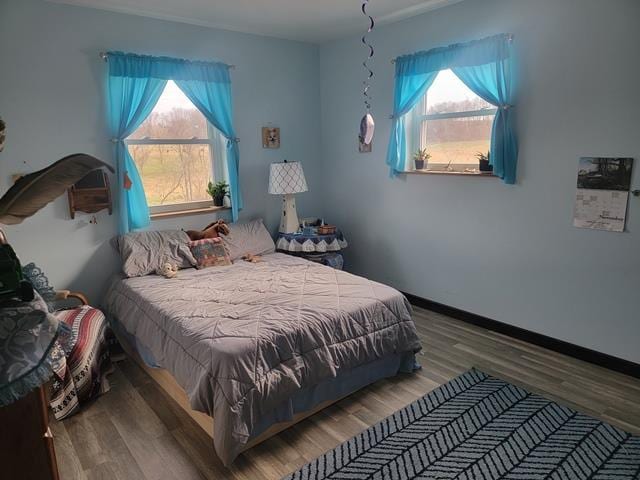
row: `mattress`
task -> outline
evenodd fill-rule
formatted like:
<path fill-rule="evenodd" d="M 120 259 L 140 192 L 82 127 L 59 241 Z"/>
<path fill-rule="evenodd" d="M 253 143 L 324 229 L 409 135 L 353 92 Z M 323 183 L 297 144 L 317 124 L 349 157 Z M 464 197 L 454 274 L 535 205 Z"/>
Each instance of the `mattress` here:
<path fill-rule="evenodd" d="M 416 353 L 421 347 L 411 315 L 411 307 L 403 295 L 388 286 L 295 257 L 276 253 L 264 257 L 260 263 L 237 262 L 233 265 L 199 270 L 181 270 L 177 278 L 167 279 L 155 275 L 136 278 L 114 280 L 105 299 L 105 310 L 152 353 L 154 360 L 172 374 L 187 394 L 192 408 L 215 417 L 214 443 L 218 456 L 228 466 L 249 441 L 264 415 L 273 411 L 297 393 L 387 357 Z"/>

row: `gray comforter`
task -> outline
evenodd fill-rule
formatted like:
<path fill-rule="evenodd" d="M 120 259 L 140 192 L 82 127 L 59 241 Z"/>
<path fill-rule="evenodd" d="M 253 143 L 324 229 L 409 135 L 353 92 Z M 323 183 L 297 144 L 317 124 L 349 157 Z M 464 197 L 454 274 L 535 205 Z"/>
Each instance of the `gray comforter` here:
<path fill-rule="evenodd" d="M 420 346 L 408 301 L 397 291 L 385 285 L 297 258 L 277 253 L 263 257 L 263 262 L 256 264 L 238 261 L 234 265 L 197 270 L 181 270 L 175 279 L 152 276 L 116 280 L 109 289 L 105 302 L 105 309 L 154 354 L 156 360 L 171 373 L 187 393 L 193 409 L 207 413 L 215 418 L 214 441 L 216 451 L 225 464 L 230 464 L 246 444 L 261 415 L 274 409 L 298 390 L 337 376 L 345 371 L 393 354 L 420 351 Z"/>

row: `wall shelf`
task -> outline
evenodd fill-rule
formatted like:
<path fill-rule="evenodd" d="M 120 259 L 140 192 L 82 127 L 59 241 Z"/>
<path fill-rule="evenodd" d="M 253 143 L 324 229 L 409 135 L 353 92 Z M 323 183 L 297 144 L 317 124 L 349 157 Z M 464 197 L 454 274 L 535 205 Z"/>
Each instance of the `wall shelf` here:
<path fill-rule="evenodd" d="M 102 210 L 108 210 L 109 216 L 113 212 L 110 187 L 108 175 L 101 169 L 96 169 L 88 174 L 82 179 L 68 189 L 68 199 L 70 215 L 71 219 L 75 219 L 76 212 L 82 212 L 90 214 L 94 214 Z"/>

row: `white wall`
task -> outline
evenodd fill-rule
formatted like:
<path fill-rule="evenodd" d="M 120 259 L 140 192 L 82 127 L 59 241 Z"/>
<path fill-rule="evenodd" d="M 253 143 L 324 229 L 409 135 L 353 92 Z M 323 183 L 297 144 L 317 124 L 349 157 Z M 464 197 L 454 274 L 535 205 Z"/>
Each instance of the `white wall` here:
<path fill-rule="evenodd" d="M 245 208 L 240 218 L 264 217 L 272 231 L 278 225 L 280 199 L 267 194 L 268 167 L 271 162 L 285 159 L 302 161 L 308 178 L 310 193 L 298 195 L 300 215 L 312 215 L 320 193 L 318 50 L 316 46 L 101 11 L 53 4 L 37 0 L 1 0 L 0 5 L 0 115 L 8 123 L 7 144 L 0 156 L 0 193 L 9 188 L 11 174 L 37 170 L 70 153 L 85 152 L 112 163 L 113 155 L 106 123 L 104 81 L 107 66 L 98 56 L 99 51 L 112 50 L 200 59 L 215 59 L 238 65 L 232 72 L 236 129 L 240 140 L 241 165 L 240 170 Z M 116 218 L 100 212 L 97 226 L 87 225 L 88 215 L 70 221 L 66 198 L 61 198 L 21 225 L 5 229 L 24 264 L 33 260 L 44 269 L 56 287 L 78 289 L 86 292 L 97 302 L 108 278 L 118 267 L 118 261 L 107 241 L 116 233 Z M 282 128 L 282 149 L 270 151 L 261 148 L 260 127 L 269 122 Z M 152 228 L 199 228 L 211 221 L 210 216 L 194 216 L 153 223 Z"/>
<path fill-rule="evenodd" d="M 640 362 L 640 199 L 630 199 L 627 234 L 574 229 L 571 222 L 579 156 L 635 156 L 634 185 L 640 186 L 640 62 L 637 49 L 640 44 L 640 2 L 631 0 L 469 0 L 404 22 L 378 28 L 371 37 L 376 51 L 372 94 L 377 128 L 373 155 L 357 154 L 356 135 L 363 108 L 360 94 L 365 52 L 357 36 L 322 46 L 320 53 L 323 155 L 327 195 L 326 212 L 348 235 L 347 263 L 352 270 L 420 296 L 636 362 Z M 384 160 L 388 142 L 393 90 L 393 67 L 389 60 L 399 55 L 504 32 L 514 32 L 520 79 L 520 95 L 517 108 L 520 146 L 518 185 L 506 186 L 496 179 L 416 175 L 390 180 Z"/>

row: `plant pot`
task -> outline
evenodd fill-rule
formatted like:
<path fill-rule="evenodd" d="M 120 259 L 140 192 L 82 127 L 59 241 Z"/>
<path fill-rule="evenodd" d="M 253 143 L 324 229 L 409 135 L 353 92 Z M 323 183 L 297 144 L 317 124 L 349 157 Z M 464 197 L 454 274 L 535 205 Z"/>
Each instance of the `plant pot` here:
<path fill-rule="evenodd" d="M 416 170 L 423 170 L 425 166 L 425 160 L 414 160 Z"/>
<path fill-rule="evenodd" d="M 223 206 L 224 204 L 224 196 L 220 196 L 216 197 L 213 197 L 213 202 L 214 206 L 219 207 Z"/>
<path fill-rule="evenodd" d="M 490 164 L 489 160 L 480 160 L 479 163 L 479 170 L 482 172 L 492 172 L 494 167 Z"/>

